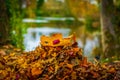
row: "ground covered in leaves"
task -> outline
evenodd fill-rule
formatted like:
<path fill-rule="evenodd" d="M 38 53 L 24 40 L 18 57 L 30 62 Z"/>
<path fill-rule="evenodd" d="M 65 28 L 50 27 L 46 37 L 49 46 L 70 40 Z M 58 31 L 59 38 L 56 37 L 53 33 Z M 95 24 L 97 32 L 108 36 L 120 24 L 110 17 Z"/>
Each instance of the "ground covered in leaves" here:
<path fill-rule="evenodd" d="M 11 46 L 7 47 L 6 46 L 2 48 L 13 49 L 12 48 L 14 49 L 12 50 L 8 52 L 10 54 L 5 54 L 5 50 L 1 49 L 0 53 L 2 54 L 0 57 L 0 80 L 120 80 L 120 62 L 103 64 L 98 63 L 94 64 L 92 62 L 88 62 L 86 56 L 85 58 L 82 54 L 82 49 L 78 48 L 77 44 L 75 41 L 73 36 L 68 38 L 63 39 L 63 38 L 60 37 L 60 34 L 57 35 L 53 35 L 52 38 L 47 37 L 43 36 L 41 39 L 41 46 L 38 46 L 34 51 L 26 52 L 21 52 L 19 49 L 15 49 Z M 72 37 L 73 41 L 71 43 L 71 39 Z M 57 36 L 59 37 L 56 37 Z"/>

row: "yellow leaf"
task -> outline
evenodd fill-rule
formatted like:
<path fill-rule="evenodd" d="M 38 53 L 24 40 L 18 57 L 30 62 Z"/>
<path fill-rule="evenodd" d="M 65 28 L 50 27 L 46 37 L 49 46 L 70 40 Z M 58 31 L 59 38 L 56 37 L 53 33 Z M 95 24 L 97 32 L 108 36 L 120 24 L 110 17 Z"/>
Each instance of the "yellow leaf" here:
<path fill-rule="evenodd" d="M 72 72 L 71 77 L 72 75 L 72 80 L 76 80 L 76 72 Z"/>

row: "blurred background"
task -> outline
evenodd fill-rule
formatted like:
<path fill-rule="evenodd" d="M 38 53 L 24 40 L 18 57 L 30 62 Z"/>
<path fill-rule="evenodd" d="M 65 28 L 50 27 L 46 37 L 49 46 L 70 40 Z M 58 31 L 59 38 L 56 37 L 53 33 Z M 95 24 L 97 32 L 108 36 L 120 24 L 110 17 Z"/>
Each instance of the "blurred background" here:
<path fill-rule="evenodd" d="M 112 20 L 113 22 L 117 22 L 115 21 L 117 18 L 118 22 L 116 24 L 119 23 L 120 19 L 117 12 L 118 11 L 120 10 L 119 8 L 120 2 L 119 0 L 1 0 L 2 5 L 0 5 L 1 15 L 1 20 L 3 16 L 5 20 L 6 21 L 1 22 L 4 27 L 4 23 L 7 27 L 4 32 L 1 26 L 1 32 L 5 35 L 6 33 L 7 39 L 5 40 L 16 46 L 26 51 L 30 51 L 35 49 L 35 47 L 39 45 L 41 35 L 50 35 L 54 33 L 62 33 L 64 37 L 66 37 L 74 33 L 75 33 L 79 47 L 83 49 L 83 54 L 88 57 L 89 60 L 94 60 L 92 59 L 96 57 L 98 60 L 102 53 L 104 57 L 106 57 L 102 50 L 102 45 L 105 44 L 105 37 L 102 44 L 102 33 L 104 36 L 104 30 L 106 30 L 106 28 L 104 29 L 101 27 L 102 25 L 107 27 L 107 23 L 109 24 L 109 20 Z M 111 13 L 116 11 L 116 16 L 114 20 L 110 18 L 112 16 Z M 117 51 L 119 48 L 120 38 L 117 42 L 118 46 Z M 4 43 L 5 39 L 5 36 L 3 41 L 2 39 L 0 43 Z M 105 18 L 107 13 L 109 19 Z M 107 50 L 112 49 L 108 47 L 109 46 L 108 44 L 107 49 Z M 110 46 L 115 46 L 115 44 L 110 44 L 112 45 Z M 113 6 L 114 4 L 115 8 L 113 10 Z M 101 23 L 101 18 L 103 19 Z M 119 28 L 117 32 L 118 34 L 119 30 Z M 119 52 L 115 54 L 118 55 Z M 110 39 L 108 37 L 107 39 L 110 40 Z M 111 33 L 114 29 L 111 31 L 110 29 Z M 110 54 L 114 54 L 113 52 Z M 111 41 L 115 41 L 113 40 L 111 40 Z M 106 49 L 105 46 L 104 49 Z M 113 34 L 114 36 L 114 31 Z"/>

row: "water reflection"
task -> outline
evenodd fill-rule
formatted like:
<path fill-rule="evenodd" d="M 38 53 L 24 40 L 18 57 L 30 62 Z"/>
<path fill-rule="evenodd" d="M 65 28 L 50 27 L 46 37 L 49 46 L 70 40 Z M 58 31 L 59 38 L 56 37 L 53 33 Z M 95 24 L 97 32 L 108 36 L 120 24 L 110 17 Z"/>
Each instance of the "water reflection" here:
<path fill-rule="evenodd" d="M 65 37 L 69 36 L 69 34 L 71 30 L 68 28 L 56 28 L 44 27 L 40 28 L 36 27 L 38 28 L 28 28 L 27 30 L 27 34 L 24 35 L 24 41 L 25 51 L 30 51 L 35 49 L 35 47 L 39 45 L 41 35 L 45 35 L 49 36 L 54 33 L 62 33 L 63 35 L 63 37 Z"/>
<path fill-rule="evenodd" d="M 23 19 L 23 22 L 26 23 L 30 23 L 41 24 L 45 24 L 41 26 L 41 25 L 37 25 L 35 26 L 39 26 L 41 27 L 37 27 L 33 28 L 29 27 L 27 30 L 27 34 L 24 34 L 24 41 L 25 51 L 30 51 L 35 49 L 35 47 L 39 45 L 41 35 L 46 35 L 48 36 L 54 33 L 62 33 L 63 35 L 63 37 L 65 37 L 69 36 L 70 32 L 75 32 L 72 30 L 74 29 L 69 26 L 72 26 L 75 28 L 77 26 L 75 25 L 76 23 L 73 24 L 71 21 L 74 21 L 74 18 L 72 17 L 63 17 L 59 18 L 51 17 L 38 17 L 35 19 Z M 93 56 L 91 56 L 91 53 L 94 47 L 98 47 L 99 45 L 99 40 L 96 35 L 96 37 L 93 38 L 95 39 L 85 39 L 86 44 L 85 45 L 82 41 L 82 37 L 78 36 L 80 37 L 77 37 L 78 47 L 79 45 L 79 47 L 84 49 L 83 52 L 84 50 L 83 54 L 88 57 L 89 60 L 93 59 Z M 69 25 L 67 23 L 63 24 L 67 19 L 68 21 L 71 20 L 69 23 L 71 24 Z M 82 21 L 84 22 L 84 19 L 80 18 L 77 20 Z M 78 31 L 77 34 L 80 34 L 80 32 L 82 29 Z M 56 22 L 54 23 L 50 22 L 52 21 L 57 21 L 57 24 Z M 67 26 L 68 26 L 70 27 L 68 28 L 63 28 Z M 44 27 L 44 26 L 48 26 L 49 27 Z M 55 28 L 52 26 L 56 26 Z M 64 22 L 61 22 L 62 21 Z M 49 23 L 51 24 L 48 24 Z"/>

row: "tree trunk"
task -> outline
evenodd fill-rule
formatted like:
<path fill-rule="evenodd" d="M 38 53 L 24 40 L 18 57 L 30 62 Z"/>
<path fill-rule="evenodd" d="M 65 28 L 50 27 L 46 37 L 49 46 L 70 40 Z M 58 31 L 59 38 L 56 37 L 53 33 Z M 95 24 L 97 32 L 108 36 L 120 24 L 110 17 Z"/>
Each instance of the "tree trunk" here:
<path fill-rule="evenodd" d="M 8 41 L 9 37 L 9 27 L 10 29 L 9 22 L 9 17 L 7 13 L 7 10 L 5 0 L 0 0 L 0 5 L 1 3 L 0 8 L 0 44 L 4 44 Z"/>
<path fill-rule="evenodd" d="M 115 19 L 119 17 L 119 12 L 116 8 L 113 3 L 113 0 L 101 0 L 101 18 L 102 34 L 103 53 L 102 57 L 104 58 L 108 58 L 119 57 L 120 51 L 120 27 L 119 29 L 120 25 L 120 19 L 118 20 Z"/>

